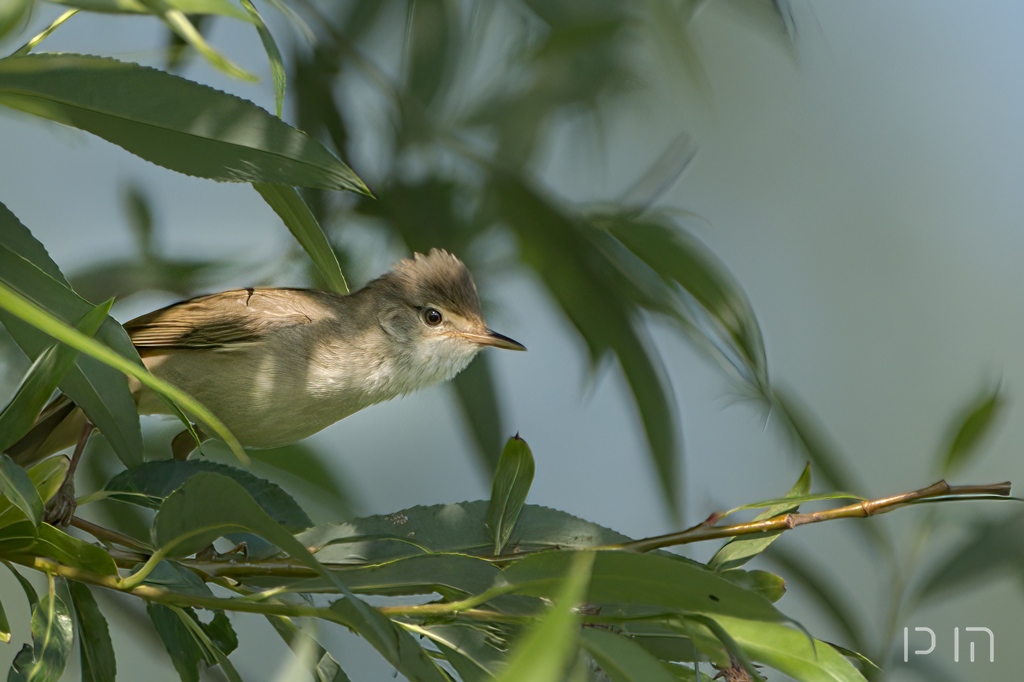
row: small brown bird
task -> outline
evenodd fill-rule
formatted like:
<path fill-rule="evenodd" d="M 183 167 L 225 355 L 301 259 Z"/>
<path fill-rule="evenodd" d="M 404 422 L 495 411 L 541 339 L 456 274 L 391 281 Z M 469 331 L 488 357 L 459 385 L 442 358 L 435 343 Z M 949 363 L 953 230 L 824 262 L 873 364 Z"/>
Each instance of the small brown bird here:
<path fill-rule="evenodd" d="M 484 346 L 525 351 L 523 345 L 486 327 L 475 283 L 465 264 L 447 252 L 436 249 L 399 262 L 392 270 L 350 295 L 300 289 L 262 288 L 233 290 L 176 303 L 133 320 L 124 325 L 150 372 L 184 390 L 211 410 L 246 447 L 263 448 L 294 443 L 366 407 L 450 379 L 463 370 Z M 93 431 L 82 411 L 62 395 L 45 408 L 33 429 L 8 451 L 23 466 L 84 440 Z M 174 414 L 163 399 L 132 380 L 131 385 L 141 414 Z M 74 510 L 73 491 L 64 490 L 52 506 L 50 517 L 67 523 Z M 185 434 L 175 440 L 175 456 L 186 456 L 195 443 Z"/>

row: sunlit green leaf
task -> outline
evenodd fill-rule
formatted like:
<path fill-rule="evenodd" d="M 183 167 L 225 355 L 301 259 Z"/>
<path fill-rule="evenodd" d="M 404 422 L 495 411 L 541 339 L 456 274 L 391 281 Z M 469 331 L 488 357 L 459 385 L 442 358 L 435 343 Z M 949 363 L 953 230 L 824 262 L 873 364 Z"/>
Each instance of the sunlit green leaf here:
<path fill-rule="evenodd" d="M 101 576 L 117 576 L 117 568 L 111 556 L 104 549 L 74 537 L 48 524 L 43 524 L 39 526 L 37 539 L 30 549 L 33 556 L 48 557 L 64 565 L 83 570 Z"/>
<path fill-rule="evenodd" d="M 349 290 L 336 255 L 316 219 L 294 188 L 254 182 L 253 186 L 281 219 L 312 260 L 332 291 L 341 294 L 348 294 Z"/>
<path fill-rule="evenodd" d="M 942 464 L 944 474 L 948 474 L 965 466 L 978 451 L 978 446 L 990 431 L 1000 413 L 1004 411 L 1006 400 L 998 385 L 992 389 L 984 392 L 962 408 L 960 415 L 954 422 L 956 424 L 954 434 L 948 447 L 945 452 Z"/>
<path fill-rule="evenodd" d="M 25 22 L 33 5 L 33 0 L 9 0 L 8 2 L 0 3 L 0 40 L 2 38 Z"/>
<path fill-rule="evenodd" d="M 9 643 L 11 640 L 11 630 L 6 611 L 1 602 L 0 604 L 0 642 L 5 643 Z"/>
<path fill-rule="evenodd" d="M 535 468 L 533 456 L 528 445 L 516 435 L 508 441 L 501 456 L 493 482 L 491 498 L 488 506 L 487 525 L 494 539 L 493 552 L 497 556 L 503 553 L 511 537 L 519 518 L 533 480 Z"/>
<path fill-rule="evenodd" d="M 8 455 L 0 453 L 0 493 L 22 511 L 33 524 L 37 526 L 41 523 L 43 512 L 43 503 L 37 491 L 25 470 L 14 463 Z"/>
<path fill-rule="evenodd" d="M 114 680 L 116 676 L 116 659 L 106 620 L 88 586 L 82 583 L 72 581 L 67 584 L 70 592 L 78 625 L 82 682 L 106 682 Z"/>
<path fill-rule="evenodd" d="M 0 60 L 0 103 L 91 132 L 147 160 L 182 173 L 221 181 L 265 183 L 367 192 L 365 186 L 352 171 L 317 142 L 252 103 L 180 77 L 146 67 L 105 58 L 70 54 L 42 54 Z"/>
<path fill-rule="evenodd" d="M 249 15 L 229 0 L 164 0 L 168 6 L 190 15 L 205 14 L 220 15 L 244 21 L 251 22 Z M 52 0 L 56 3 L 95 12 L 114 13 L 133 13 L 148 14 L 152 12 L 141 0 Z"/>
<path fill-rule="evenodd" d="M 9 682 L 57 682 L 61 679 L 71 653 L 73 641 L 73 627 L 71 617 L 65 604 L 52 591 L 41 599 L 32 612 L 31 628 L 33 642 L 31 646 L 26 644 L 16 657 L 8 676 Z"/>
<path fill-rule="evenodd" d="M 262 43 L 269 59 L 274 85 L 276 113 L 278 118 L 282 118 L 282 112 L 286 83 L 286 75 L 281 54 L 274 38 L 262 17 L 250 0 L 241 0 L 243 6 L 256 26 Z"/>
<path fill-rule="evenodd" d="M 565 679 L 566 668 L 575 656 L 579 644 L 580 618 L 577 608 L 584 601 L 594 557 L 593 553 L 581 552 L 574 555 L 564 567 L 565 571 L 553 595 L 553 605 L 551 611 L 517 643 L 509 654 L 509 663 L 498 679 L 502 682 L 519 682 L 523 680 L 534 682 L 560 682 Z"/>

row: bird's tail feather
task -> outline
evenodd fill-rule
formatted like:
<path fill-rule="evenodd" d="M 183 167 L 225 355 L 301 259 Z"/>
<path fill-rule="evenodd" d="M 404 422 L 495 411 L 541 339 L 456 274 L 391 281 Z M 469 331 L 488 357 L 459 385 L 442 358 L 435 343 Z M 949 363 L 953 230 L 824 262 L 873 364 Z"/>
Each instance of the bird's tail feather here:
<path fill-rule="evenodd" d="M 17 442 L 5 451 L 16 463 L 23 467 L 28 467 L 48 456 L 75 444 L 84 428 L 86 418 L 83 412 L 70 398 L 61 394 L 49 403 L 42 411 L 29 431 Z"/>

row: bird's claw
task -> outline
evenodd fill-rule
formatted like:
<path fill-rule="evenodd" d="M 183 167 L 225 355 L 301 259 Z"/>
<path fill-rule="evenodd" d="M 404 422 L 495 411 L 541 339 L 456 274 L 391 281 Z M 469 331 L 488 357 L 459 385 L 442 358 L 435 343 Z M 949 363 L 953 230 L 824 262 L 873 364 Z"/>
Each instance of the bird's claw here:
<path fill-rule="evenodd" d="M 74 487 L 68 479 L 60 488 L 56 494 L 46 506 L 44 517 L 45 522 L 57 527 L 67 527 L 71 522 L 77 507 Z"/>

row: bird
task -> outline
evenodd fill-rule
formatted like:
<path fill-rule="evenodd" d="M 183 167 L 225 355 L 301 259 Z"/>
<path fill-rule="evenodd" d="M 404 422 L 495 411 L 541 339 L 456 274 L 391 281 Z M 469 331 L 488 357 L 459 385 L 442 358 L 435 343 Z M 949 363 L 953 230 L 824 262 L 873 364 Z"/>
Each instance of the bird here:
<path fill-rule="evenodd" d="M 522 351 L 526 347 L 486 326 L 475 281 L 463 262 L 445 250 L 435 249 L 397 262 L 391 270 L 349 295 L 297 288 L 244 288 L 206 295 L 175 303 L 127 322 L 124 327 L 148 371 L 183 390 L 211 410 L 246 448 L 273 448 L 297 442 L 365 408 L 454 378 L 485 346 Z M 66 483 L 48 510 L 47 518 L 66 526 L 74 512 L 73 472 L 93 428 L 83 411 L 61 394 L 42 411 L 34 426 L 7 453 L 23 467 L 78 443 Z M 178 414 L 165 400 L 134 379 L 128 380 L 140 414 Z M 174 457 L 183 458 L 197 445 L 188 429 L 173 440 Z"/>

